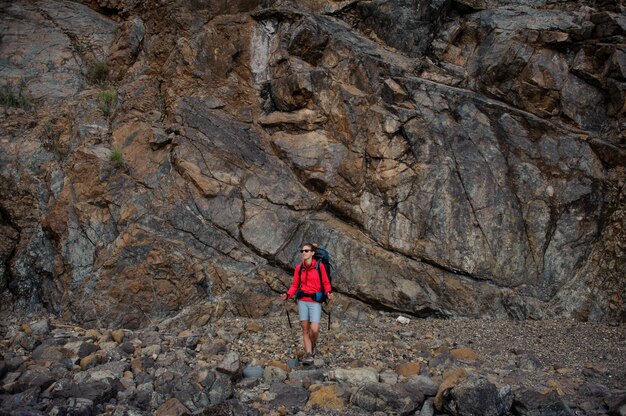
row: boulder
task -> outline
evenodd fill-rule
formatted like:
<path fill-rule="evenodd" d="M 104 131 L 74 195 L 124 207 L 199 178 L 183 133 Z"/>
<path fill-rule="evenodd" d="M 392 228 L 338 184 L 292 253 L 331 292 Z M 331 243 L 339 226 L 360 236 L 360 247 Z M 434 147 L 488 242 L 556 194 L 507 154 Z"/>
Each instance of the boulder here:
<path fill-rule="evenodd" d="M 10 411 L 17 409 L 28 408 L 32 408 L 39 402 L 41 390 L 39 386 L 29 388 L 19 393 L 6 396 L 0 400 L 0 413 L 4 413 L 9 414 Z"/>
<path fill-rule="evenodd" d="M 263 378 L 264 376 L 264 371 L 263 367 L 257 366 L 245 366 L 243 370 L 243 377 L 246 378 L 251 378 L 256 379 Z"/>
<path fill-rule="evenodd" d="M 362 386 L 351 396 L 350 403 L 363 409 L 370 412 L 383 411 L 391 411 L 397 414 L 404 415 L 413 414 L 424 401 L 424 396 L 421 392 L 411 391 L 400 384 L 391 385 L 380 383 L 370 383 Z"/>
<path fill-rule="evenodd" d="M 46 335 L 50 332 L 50 321 L 47 319 L 44 319 L 33 322 L 30 323 L 29 326 L 33 334 L 41 336 Z"/>
<path fill-rule="evenodd" d="M 413 389 L 420 391 L 426 396 L 433 397 L 437 394 L 439 388 L 439 384 L 434 380 L 430 377 L 425 375 L 419 375 L 411 377 L 407 380 L 407 384 L 411 384 Z"/>
<path fill-rule="evenodd" d="M 27 370 L 20 374 L 19 377 L 12 388 L 13 392 L 18 393 L 33 388 L 37 388 L 41 390 L 44 390 L 50 386 L 55 380 L 55 378 L 48 368 L 37 366 L 30 366 Z"/>
<path fill-rule="evenodd" d="M 68 400 L 64 401 L 60 404 L 54 405 L 51 412 L 58 412 L 61 414 L 68 414 L 79 416 L 91 416 L 97 414 L 97 411 L 94 403 L 92 400 L 85 398 L 69 398 Z"/>
<path fill-rule="evenodd" d="M 313 384 L 319 383 L 325 380 L 324 370 L 320 369 L 314 370 L 294 370 L 288 373 L 288 379 L 294 383 L 298 383 L 302 385 L 306 388 Z"/>
<path fill-rule="evenodd" d="M 287 372 L 283 369 L 275 366 L 266 366 L 264 372 L 263 377 L 266 383 L 273 384 L 278 382 L 282 382 L 286 380 L 288 376 Z"/>
<path fill-rule="evenodd" d="M 269 392 L 273 397 L 270 403 L 274 408 L 283 407 L 290 409 L 301 408 L 305 406 L 309 397 L 309 392 L 302 387 L 295 385 L 290 385 L 282 383 L 275 383 L 270 386 Z"/>
<path fill-rule="evenodd" d="M 347 383 L 355 386 L 359 386 L 365 384 L 377 383 L 379 378 L 376 370 L 372 368 L 337 368 L 329 372 L 329 379 L 341 383 Z"/>
<path fill-rule="evenodd" d="M 571 416 L 575 414 L 563 401 L 555 391 L 551 391 L 543 394 L 536 391 L 528 390 L 524 390 L 516 392 L 513 403 L 512 411 L 521 416 L 537 416 L 541 415 L 550 416 Z"/>
<path fill-rule="evenodd" d="M 452 388 L 444 391 L 442 398 L 442 408 L 451 415 L 458 416 L 468 416 L 478 414 L 489 416 L 501 416 L 506 414 L 512 406 L 513 398 L 510 386 L 505 386 L 499 389 L 493 384 L 479 376 L 472 374 Z"/>
<path fill-rule="evenodd" d="M 228 352 L 224 357 L 222 361 L 216 368 L 216 370 L 225 374 L 235 381 L 242 376 L 242 369 L 241 362 L 240 358 L 238 354 L 234 352 Z"/>

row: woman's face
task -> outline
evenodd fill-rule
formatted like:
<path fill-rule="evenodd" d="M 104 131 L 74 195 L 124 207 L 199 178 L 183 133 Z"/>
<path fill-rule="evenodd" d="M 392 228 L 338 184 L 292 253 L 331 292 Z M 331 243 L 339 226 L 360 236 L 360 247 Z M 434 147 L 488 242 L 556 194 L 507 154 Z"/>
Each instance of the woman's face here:
<path fill-rule="evenodd" d="M 314 253 L 314 252 L 311 246 L 307 245 L 305 245 L 301 248 L 301 252 L 302 260 L 305 261 L 310 260 L 312 257 Z"/>

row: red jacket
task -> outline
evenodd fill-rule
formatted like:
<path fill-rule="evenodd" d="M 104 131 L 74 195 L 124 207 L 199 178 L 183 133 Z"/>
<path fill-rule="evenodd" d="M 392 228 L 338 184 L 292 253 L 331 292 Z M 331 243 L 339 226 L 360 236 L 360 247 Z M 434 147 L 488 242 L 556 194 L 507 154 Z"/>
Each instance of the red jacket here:
<path fill-rule="evenodd" d="M 292 298 L 295 294 L 299 287 L 304 292 L 310 294 L 323 291 L 320 285 L 320 278 L 316 266 L 318 260 L 312 259 L 312 264 L 308 267 L 301 263 L 296 267 L 292 284 L 287 293 L 288 298 Z M 331 285 L 327 274 L 324 265 L 320 263 L 320 269 L 322 276 L 322 280 L 324 287 L 324 292 L 329 293 L 331 290 Z M 300 275 L 302 281 L 300 285 Z M 302 267 L 302 273 L 299 272 Z M 311 299 L 305 298 L 307 300 Z"/>

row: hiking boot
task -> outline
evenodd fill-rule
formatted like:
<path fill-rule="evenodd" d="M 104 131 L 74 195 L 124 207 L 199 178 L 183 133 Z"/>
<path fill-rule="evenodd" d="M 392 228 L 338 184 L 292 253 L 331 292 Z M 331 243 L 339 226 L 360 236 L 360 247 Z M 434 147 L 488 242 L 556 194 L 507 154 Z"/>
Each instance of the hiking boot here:
<path fill-rule="evenodd" d="M 311 352 L 312 357 L 315 357 L 317 353 L 316 345 L 313 345 L 312 350 L 312 354 Z"/>
<path fill-rule="evenodd" d="M 313 356 L 309 353 L 305 353 L 304 357 L 303 355 L 302 363 L 305 365 L 309 365 L 313 364 Z"/>

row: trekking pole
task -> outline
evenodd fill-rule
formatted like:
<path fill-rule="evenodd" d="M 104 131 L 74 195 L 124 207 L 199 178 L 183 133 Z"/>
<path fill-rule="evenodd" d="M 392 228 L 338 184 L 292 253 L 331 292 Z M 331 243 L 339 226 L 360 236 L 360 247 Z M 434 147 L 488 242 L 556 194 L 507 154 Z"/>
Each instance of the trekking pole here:
<path fill-rule="evenodd" d="M 329 309 L 328 316 L 328 330 L 330 330 L 331 326 L 331 312 Z"/>
<path fill-rule="evenodd" d="M 289 313 L 285 302 L 283 303 L 284 305 L 284 309 L 286 313 L 288 319 L 289 327 L 292 328 L 292 325 Z"/>

